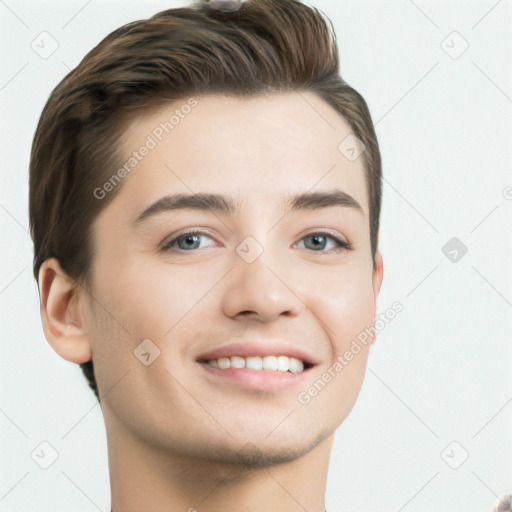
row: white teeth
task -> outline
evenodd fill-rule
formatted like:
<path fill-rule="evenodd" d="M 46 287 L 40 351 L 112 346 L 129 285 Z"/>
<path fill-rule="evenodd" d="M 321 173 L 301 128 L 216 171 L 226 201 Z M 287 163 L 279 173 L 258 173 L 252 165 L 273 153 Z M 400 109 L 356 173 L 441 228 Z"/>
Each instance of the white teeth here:
<path fill-rule="evenodd" d="M 262 361 L 263 369 L 268 370 L 277 370 L 277 358 L 274 356 L 266 356 L 262 358 Z"/>
<path fill-rule="evenodd" d="M 218 365 L 219 368 L 224 369 L 230 368 L 231 364 L 230 358 L 224 357 L 223 358 L 219 358 L 217 361 Z"/>
<path fill-rule="evenodd" d="M 246 363 L 245 358 L 238 356 L 233 356 L 230 358 L 231 362 L 231 367 L 236 368 L 244 368 L 246 367 Z"/>
<path fill-rule="evenodd" d="M 280 356 L 263 356 L 265 357 L 255 356 L 244 357 L 238 356 L 224 357 L 217 359 L 206 361 L 209 366 L 221 369 L 236 368 L 246 368 L 254 370 L 262 370 L 298 373 L 304 371 L 304 364 L 301 360 L 291 357 L 282 355 Z"/>
<path fill-rule="evenodd" d="M 303 362 L 297 359 L 293 358 L 291 358 L 289 362 L 289 371 L 292 373 L 298 373 L 303 371 L 304 367 Z"/>
<path fill-rule="evenodd" d="M 246 368 L 251 369 L 257 370 L 261 370 L 262 368 L 262 358 L 258 356 L 254 356 L 256 357 L 249 357 L 245 358 L 246 360 Z"/>
<path fill-rule="evenodd" d="M 284 372 L 288 371 L 289 367 L 289 358 L 286 356 L 278 356 L 277 359 L 277 369 L 280 371 Z"/>

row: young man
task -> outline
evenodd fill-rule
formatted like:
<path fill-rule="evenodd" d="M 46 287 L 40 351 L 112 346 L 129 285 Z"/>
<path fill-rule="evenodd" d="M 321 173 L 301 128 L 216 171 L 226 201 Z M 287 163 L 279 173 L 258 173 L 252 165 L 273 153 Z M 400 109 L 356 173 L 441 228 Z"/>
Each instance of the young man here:
<path fill-rule="evenodd" d="M 362 384 L 377 311 L 377 299 L 383 276 L 383 262 L 377 247 L 381 198 L 381 163 L 376 137 L 365 100 L 340 78 L 335 38 L 319 12 L 295 0 L 249 0 L 238 10 L 217 11 L 210 5 L 164 11 L 147 20 L 130 23 L 107 36 L 54 90 L 42 114 L 34 139 L 30 168 L 30 221 L 35 250 L 34 271 L 40 290 L 42 323 L 47 341 L 62 358 L 80 364 L 102 406 L 107 435 L 112 507 L 113 512 L 168 511 L 323 511 L 329 459 L 335 431 L 352 409 Z"/>

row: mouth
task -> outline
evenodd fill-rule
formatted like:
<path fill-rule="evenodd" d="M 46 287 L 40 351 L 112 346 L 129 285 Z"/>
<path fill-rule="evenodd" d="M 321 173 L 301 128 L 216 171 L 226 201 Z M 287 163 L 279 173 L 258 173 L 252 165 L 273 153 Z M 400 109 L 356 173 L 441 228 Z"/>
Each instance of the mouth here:
<path fill-rule="evenodd" d="M 205 376 L 213 383 L 220 383 L 250 390 L 273 392 L 298 387 L 318 363 L 309 355 L 292 346 L 287 348 L 267 345 L 236 344 L 206 354 L 196 359 L 203 371 Z"/>
<path fill-rule="evenodd" d="M 235 355 L 235 356 L 205 359 L 197 361 L 213 368 L 217 368 L 221 370 L 227 370 L 231 368 L 236 369 L 247 369 L 257 371 L 287 373 L 293 374 L 300 373 L 310 368 L 314 365 L 297 358 L 284 355 L 274 356 L 275 355 L 259 356 L 243 356 Z"/>

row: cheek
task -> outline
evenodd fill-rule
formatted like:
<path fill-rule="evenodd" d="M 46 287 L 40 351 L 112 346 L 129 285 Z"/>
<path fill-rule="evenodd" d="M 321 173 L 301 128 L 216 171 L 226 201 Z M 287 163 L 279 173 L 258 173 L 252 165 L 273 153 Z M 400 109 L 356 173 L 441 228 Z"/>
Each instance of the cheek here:
<path fill-rule="evenodd" d="M 314 292 L 310 294 L 310 298 L 307 304 L 317 318 L 331 342 L 332 356 L 334 358 L 346 351 L 354 340 L 369 327 L 373 324 L 375 316 L 375 300 L 371 278 L 371 273 L 365 265 L 352 265 L 345 268 L 338 268 L 323 278 L 317 277 Z"/>
<path fill-rule="evenodd" d="M 110 282 L 103 285 L 104 292 L 108 294 L 110 303 L 112 304 L 133 338 L 142 340 L 148 338 L 167 350 L 172 349 L 167 342 L 173 331 L 177 330 L 204 307 L 204 298 L 215 285 L 224 271 L 205 266 L 175 266 L 137 262 L 120 270 Z"/>
<path fill-rule="evenodd" d="M 173 410 L 187 411 L 187 396 L 182 393 L 166 369 L 171 369 L 178 346 L 169 342 L 173 333 L 165 334 L 176 325 L 176 331 L 186 325 L 188 311 L 198 300 L 199 289 L 193 286 L 186 287 L 186 279 L 176 282 L 167 268 L 167 278 L 150 268 L 139 265 L 135 268 L 119 268 L 117 273 L 104 276 L 96 290 L 97 301 L 90 319 L 92 328 L 90 334 L 94 344 L 94 369 L 100 391 L 105 397 L 103 403 L 130 428 L 139 428 L 140 422 L 151 421 L 168 426 Z M 151 360 L 147 366 L 144 362 L 143 353 L 148 353 Z M 150 343 L 140 344 L 149 339 Z M 172 275 L 182 275 L 178 271 Z M 138 417 L 133 416 L 136 410 Z"/>
<path fill-rule="evenodd" d="M 323 329 L 330 351 L 330 357 L 322 363 L 322 367 L 307 384 L 297 398 L 299 402 L 309 414 L 317 413 L 320 423 L 326 421 L 326 414 L 329 418 L 329 428 L 335 429 L 343 422 L 353 408 L 363 384 L 371 339 L 365 330 L 374 323 L 375 305 L 372 284 L 367 270 L 347 267 L 346 271 L 337 269 L 336 276 L 331 275 L 329 280 L 318 281 L 317 293 L 310 296 L 310 300 L 307 304 Z M 361 342 L 361 332 L 366 337 L 366 341 Z"/>

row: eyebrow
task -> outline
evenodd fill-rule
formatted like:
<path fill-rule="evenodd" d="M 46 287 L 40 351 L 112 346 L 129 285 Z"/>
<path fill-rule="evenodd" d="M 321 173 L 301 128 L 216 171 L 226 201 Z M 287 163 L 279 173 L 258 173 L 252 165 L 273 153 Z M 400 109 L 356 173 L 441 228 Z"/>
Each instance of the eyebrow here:
<path fill-rule="evenodd" d="M 139 225 L 150 218 L 166 212 L 185 209 L 203 211 L 210 211 L 232 215 L 238 215 L 241 205 L 231 197 L 222 194 L 200 193 L 193 194 L 177 194 L 164 196 L 156 201 L 144 210 L 133 222 L 135 226 Z M 337 207 L 350 208 L 364 215 L 362 207 L 352 196 L 343 191 L 336 189 L 331 191 L 321 192 L 307 192 L 285 197 L 285 208 L 293 211 L 312 210 L 337 206 Z"/>

